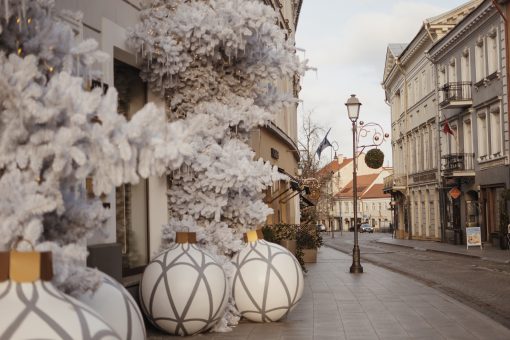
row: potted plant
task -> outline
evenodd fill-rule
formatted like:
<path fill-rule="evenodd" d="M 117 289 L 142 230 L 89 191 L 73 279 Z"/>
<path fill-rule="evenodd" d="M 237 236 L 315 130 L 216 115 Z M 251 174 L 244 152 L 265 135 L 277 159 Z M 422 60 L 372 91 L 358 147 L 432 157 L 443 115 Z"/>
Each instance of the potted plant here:
<path fill-rule="evenodd" d="M 303 253 L 303 259 L 304 263 L 315 263 L 317 258 L 317 250 L 323 243 L 322 237 L 314 225 L 302 225 L 297 229 L 296 236 L 297 246 L 297 250 Z"/>
<path fill-rule="evenodd" d="M 296 239 L 296 233 L 297 225 L 289 224 L 277 224 L 273 225 L 267 225 L 262 229 L 263 231 L 264 237 L 267 241 L 279 244 L 288 249 L 292 254 L 296 255 L 296 246 L 297 248 Z"/>

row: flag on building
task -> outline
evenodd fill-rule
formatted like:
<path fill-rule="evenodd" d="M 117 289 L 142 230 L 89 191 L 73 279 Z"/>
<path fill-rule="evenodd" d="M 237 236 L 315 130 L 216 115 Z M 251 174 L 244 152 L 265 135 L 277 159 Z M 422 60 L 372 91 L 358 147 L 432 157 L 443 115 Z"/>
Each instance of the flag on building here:
<path fill-rule="evenodd" d="M 316 152 L 320 160 L 320 156 L 322 152 L 322 151 L 328 147 L 331 147 L 332 145 L 327 138 L 328 135 L 331 129 L 331 127 L 326 134 L 324 138 L 320 144 L 319 145 Z"/>
<path fill-rule="evenodd" d="M 446 120 L 444 124 L 443 123 L 443 127 L 442 129 L 443 133 L 448 134 L 452 134 L 450 135 L 455 136 L 454 132 L 451 128 L 447 120 Z"/>

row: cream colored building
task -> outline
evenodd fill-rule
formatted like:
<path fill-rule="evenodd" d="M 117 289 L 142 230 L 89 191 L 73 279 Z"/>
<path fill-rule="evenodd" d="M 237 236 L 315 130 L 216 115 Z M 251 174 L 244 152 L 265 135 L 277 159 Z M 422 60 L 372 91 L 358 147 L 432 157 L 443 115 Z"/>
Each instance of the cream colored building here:
<path fill-rule="evenodd" d="M 348 226 L 353 220 L 353 195 L 352 190 L 353 168 L 352 158 L 346 158 L 341 155 L 323 167 L 318 173 L 318 177 L 327 178 L 326 182 L 323 187 L 323 194 L 318 204 L 319 216 L 320 223 L 326 226 L 327 230 L 348 230 Z M 383 179 L 392 173 L 391 168 L 387 168 L 373 169 L 368 167 L 365 162 L 365 154 L 358 155 L 357 162 L 358 194 L 360 200 L 358 203 L 358 218 L 363 222 L 367 220 L 377 228 L 386 224 L 378 221 L 387 222 L 391 221 L 391 215 L 389 211 L 390 196 L 382 192 Z"/>
<path fill-rule="evenodd" d="M 159 250 L 162 226 L 168 222 L 168 214 L 167 181 L 165 177 L 159 178 L 152 177 L 135 185 L 122 185 L 103 200 L 112 213 L 107 228 L 108 237 L 98 236 L 89 240 L 89 265 L 96 266 L 119 280 L 123 280 L 128 285 L 137 281 L 136 274 L 141 273 L 148 260 Z M 84 39 L 93 38 L 99 42 L 99 48 L 111 57 L 102 66 L 103 77 L 98 85 L 115 86 L 119 93 L 119 112 L 128 118 L 146 103 L 150 101 L 163 106 L 162 100 L 151 92 L 141 80 L 139 76 L 139 58 L 126 44 L 127 29 L 139 22 L 140 3 L 146 3 L 150 1 L 118 0 L 56 0 L 56 10 L 82 11 L 83 21 L 78 23 L 71 18 L 64 17 L 74 28 L 77 34 Z M 297 129 L 296 106 L 280 113 L 274 123 L 270 123 L 265 127 L 252 133 L 251 144 L 258 156 L 270 161 L 292 176 L 296 175 L 298 159 L 297 150 Z M 279 15 L 280 26 L 285 29 L 290 37 L 294 34 L 302 1 L 263 1 L 276 9 Z M 275 201 L 272 205 L 276 213 L 270 218 L 294 223 L 299 221 L 299 199 L 295 197 L 284 203 Z M 279 87 L 284 91 L 293 92 L 296 97 L 299 90 L 299 78 L 279 80 Z M 275 186 L 274 190 L 281 190 L 289 185 L 289 181 L 283 181 Z"/>
<path fill-rule="evenodd" d="M 480 0 L 470 1 L 452 10 L 424 21 L 418 33 L 409 44 L 389 44 L 387 51 L 382 85 L 386 94 L 386 101 L 391 106 L 392 140 L 394 175 L 385 180 L 385 191 L 392 194 L 396 209 L 396 217 L 395 226 L 398 230 L 397 236 L 403 238 L 428 239 L 438 240 L 441 238 L 439 204 L 440 162 L 438 158 L 439 133 L 438 122 L 438 98 L 436 88 L 437 80 L 434 76 L 434 67 L 431 61 L 426 57 L 426 53 L 433 44 L 439 40 L 479 4 Z"/>
<path fill-rule="evenodd" d="M 270 122 L 265 126 L 253 131 L 251 137 L 251 145 L 256 152 L 256 156 L 268 160 L 279 168 L 281 172 L 289 175 L 289 180 L 281 181 L 274 184 L 270 191 L 268 190 L 265 201 L 273 208 L 273 215 L 268 216 L 267 223 L 287 223 L 296 224 L 300 223 L 299 197 L 297 184 L 299 153 L 297 145 L 298 140 L 297 113 L 297 101 L 300 88 L 298 75 L 290 79 L 281 79 L 277 82 L 279 90 L 292 94 L 296 99 L 296 104 L 281 111 L 277 116 L 274 122 Z M 289 40 L 294 38 L 302 4 L 302 0 L 264 0 L 265 3 L 273 7 L 279 15 L 279 25 L 287 32 Z"/>

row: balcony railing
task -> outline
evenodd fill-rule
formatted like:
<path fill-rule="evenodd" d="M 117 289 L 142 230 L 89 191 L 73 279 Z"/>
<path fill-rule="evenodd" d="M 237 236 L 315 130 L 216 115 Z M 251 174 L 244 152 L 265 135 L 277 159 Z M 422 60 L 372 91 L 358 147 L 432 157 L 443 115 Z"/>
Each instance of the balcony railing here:
<path fill-rule="evenodd" d="M 453 83 L 448 83 L 441 87 L 440 92 L 440 105 L 442 108 L 451 107 L 461 107 L 470 106 L 472 103 L 472 91 L 471 93 L 472 86 L 472 82 L 451 82 Z"/>
<path fill-rule="evenodd" d="M 467 171 L 474 171 L 474 153 L 457 153 L 455 154 L 450 154 L 442 156 L 442 170 L 447 173 Z"/>
<path fill-rule="evenodd" d="M 384 192 L 388 192 L 396 189 L 397 190 L 405 188 L 407 181 L 406 176 L 400 176 L 396 177 L 395 175 L 391 175 L 386 177 L 383 179 L 383 190 Z"/>

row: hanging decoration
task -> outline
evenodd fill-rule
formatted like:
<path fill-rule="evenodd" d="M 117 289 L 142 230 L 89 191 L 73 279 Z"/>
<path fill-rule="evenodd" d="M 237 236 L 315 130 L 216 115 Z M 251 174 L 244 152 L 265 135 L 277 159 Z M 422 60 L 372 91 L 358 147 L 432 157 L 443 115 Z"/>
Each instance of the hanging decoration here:
<path fill-rule="evenodd" d="M 87 306 L 56 289 L 51 282 L 53 276 L 51 252 L 23 251 L 13 250 L 9 252 L 0 252 L 0 309 L 2 313 L 0 320 L 0 339 L 91 339 L 95 338 L 108 339 L 122 339 L 111 327 L 103 321 L 103 318 Z"/>
<path fill-rule="evenodd" d="M 246 232 L 245 237 L 246 245 L 233 259 L 236 271 L 231 283 L 232 289 L 232 295 L 235 300 L 236 306 L 243 317 L 256 322 L 276 322 L 285 316 L 295 307 L 302 297 L 304 284 L 301 266 L 293 255 L 286 249 L 276 244 L 263 240 L 261 230 Z"/>
<path fill-rule="evenodd" d="M 101 316 L 120 336 L 123 340 L 132 340 L 145 339 L 146 335 L 145 326 L 142 314 L 137 304 L 129 292 L 121 284 L 111 277 L 104 273 L 100 273 L 102 280 L 100 287 L 94 292 L 88 292 L 78 297 L 79 300 L 91 308 Z"/>
<path fill-rule="evenodd" d="M 375 148 L 368 151 L 365 157 L 365 162 L 367 166 L 373 169 L 377 169 L 383 166 L 384 160 L 384 153 L 379 149 Z"/>
<path fill-rule="evenodd" d="M 175 244 L 167 250 L 152 260 L 146 268 L 140 283 L 140 301 L 142 309 L 150 322 L 158 328 L 171 334 L 187 336 L 206 331 L 220 320 L 224 311 L 228 296 L 228 283 L 222 268 L 212 257 L 197 246 L 195 233 L 177 232 Z"/>

